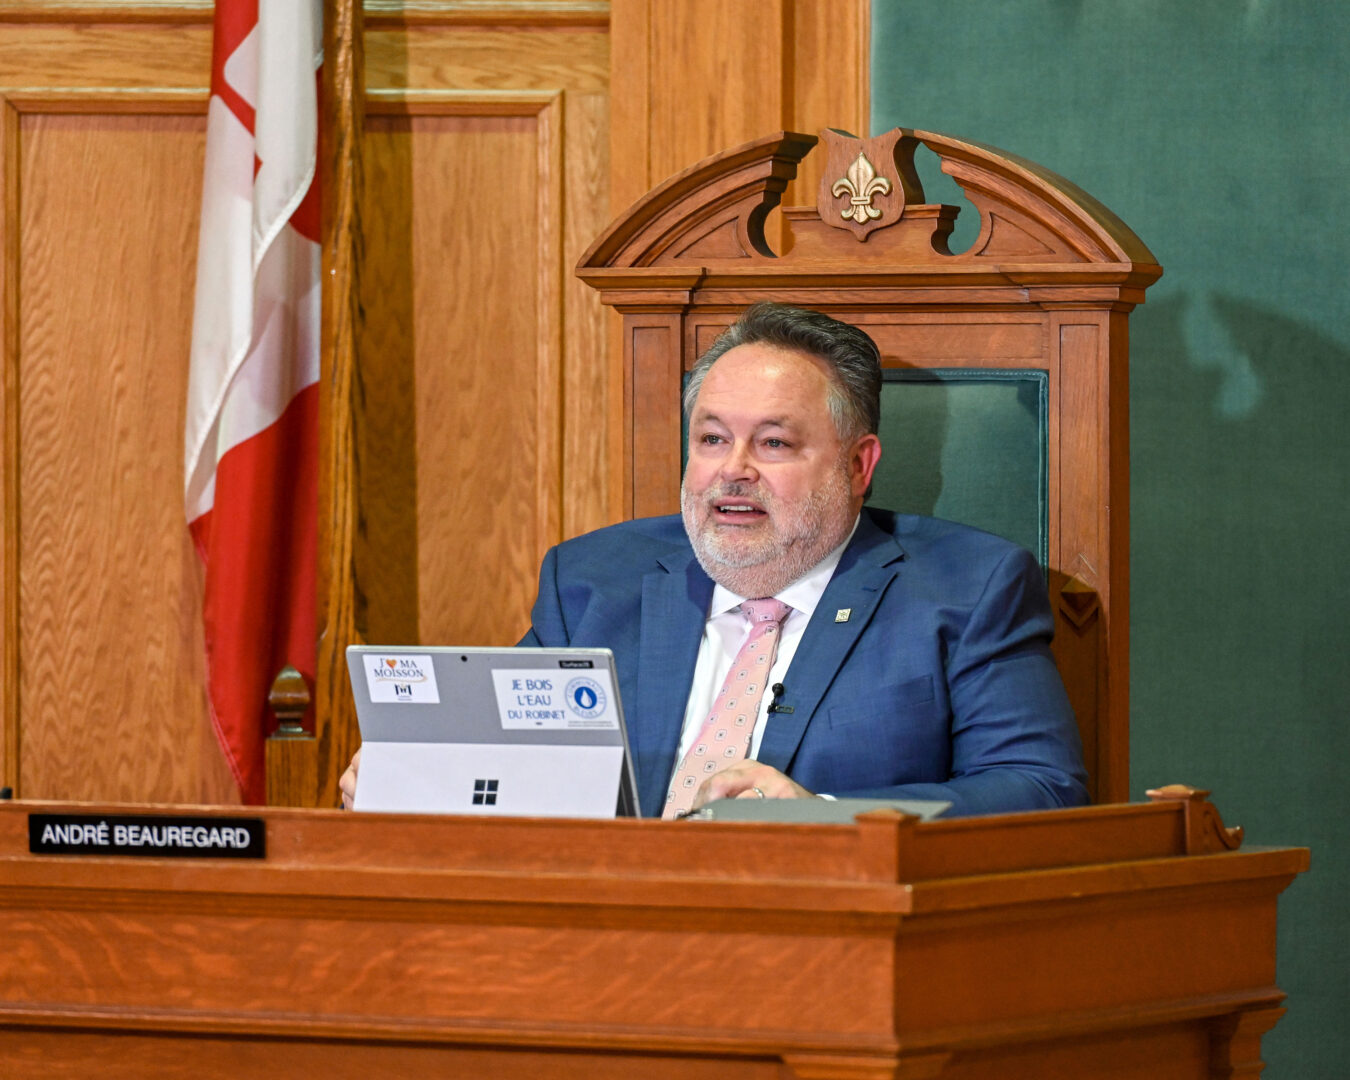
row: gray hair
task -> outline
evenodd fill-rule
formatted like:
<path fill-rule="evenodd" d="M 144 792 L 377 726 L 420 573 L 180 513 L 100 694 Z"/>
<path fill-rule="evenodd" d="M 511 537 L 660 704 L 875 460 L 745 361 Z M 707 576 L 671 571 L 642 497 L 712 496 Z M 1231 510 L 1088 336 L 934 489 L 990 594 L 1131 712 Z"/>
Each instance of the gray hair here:
<path fill-rule="evenodd" d="M 882 377 L 879 352 L 872 339 L 863 330 L 815 311 L 763 300 L 749 307 L 736 322 L 721 334 L 693 366 L 683 394 L 682 407 L 688 423 L 705 377 L 717 360 L 728 351 L 741 345 L 762 344 L 806 354 L 825 362 L 832 375 L 827 404 L 840 441 L 848 445 L 862 435 L 878 433 Z"/>

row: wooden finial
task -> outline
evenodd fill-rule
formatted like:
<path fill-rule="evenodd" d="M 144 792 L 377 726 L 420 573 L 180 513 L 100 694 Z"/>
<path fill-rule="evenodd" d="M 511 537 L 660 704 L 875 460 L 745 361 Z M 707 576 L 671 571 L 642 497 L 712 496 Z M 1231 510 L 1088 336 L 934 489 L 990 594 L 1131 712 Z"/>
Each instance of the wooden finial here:
<path fill-rule="evenodd" d="M 304 676 L 292 665 L 287 664 L 278 674 L 274 680 L 268 695 L 268 702 L 279 720 L 279 728 L 273 737 L 288 738 L 304 737 L 310 734 L 303 726 L 303 719 L 312 702 L 312 694 Z"/>

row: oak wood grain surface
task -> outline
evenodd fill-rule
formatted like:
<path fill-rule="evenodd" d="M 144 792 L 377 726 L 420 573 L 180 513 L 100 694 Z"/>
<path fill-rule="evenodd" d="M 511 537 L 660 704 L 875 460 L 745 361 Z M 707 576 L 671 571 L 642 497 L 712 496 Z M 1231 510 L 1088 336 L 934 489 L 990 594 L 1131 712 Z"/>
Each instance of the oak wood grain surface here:
<path fill-rule="evenodd" d="M 68 24 L 95 23 L 99 24 L 148 22 L 161 25 L 180 23 L 210 24 L 214 8 L 213 0 L 0 0 L 0 21 L 23 23 L 52 22 Z"/>
<path fill-rule="evenodd" d="M 204 139 L 202 117 L 37 114 L 24 119 L 21 136 L 19 343 L 19 641 L 20 789 L 36 794 L 133 798 L 146 791 L 166 799 L 199 799 L 207 791 L 228 799 L 213 761 L 203 691 L 198 567 L 182 522 L 181 449 L 197 204 Z"/>
<path fill-rule="evenodd" d="M 621 355 L 595 296 L 566 272 L 612 212 L 672 170 L 769 122 L 864 127 L 867 4 L 764 0 L 746 6 L 528 2 L 367 4 L 343 50 L 358 40 L 363 83 L 381 120 L 361 147 L 380 160 L 373 165 L 379 197 L 362 191 L 363 234 L 378 258 L 360 273 L 343 271 L 327 305 L 358 289 L 359 377 L 341 381 L 344 410 L 359 388 L 392 412 L 361 416 L 352 432 L 369 453 L 351 511 L 358 546 L 327 549 L 337 657 L 347 639 L 513 640 L 523 627 L 537 556 L 548 543 L 618 519 L 625 514 Z M 56 420 L 18 405 L 33 393 L 35 408 L 83 370 L 72 351 L 28 356 L 29 338 L 13 337 L 7 431 L 15 468 L 74 469 L 82 453 L 103 467 L 139 472 L 150 502 L 125 540 L 103 548 L 98 565 L 108 596 L 93 598 L 86 578 L 48 611 L 57 578 L 84 557 L 74 533 L 113 534 L 112 519 L 126 511 L 111 489 L 67 526 L 57 554 L 19 542 L 30 484 L 57 485 L 51 474 L 27 471 L 6 502 L 4 772 L 28 794 L 67 793 L 157 799 L 230 798 L 198 699 L 189 701 L 183 683 L 133 691 L 124 672 L 138 665 L 177 679 L 200 677 L 188 664 L 199 584 L 177 520 L 173 430 L 185 358 L 199 169 L 173 150 L 193 132 L 197 162 L 209 58 L 211 5 L 183 2 L 0 4 L 0 86 L 17 110 L 9 115 L 7 236 L 18 236 L 19 189 L 52 182 L 68 231 L 111 229 L 83 256 L 96 262 L 141 229 L 128 270 L 152 275 L 121 295 L 123 322 L 140 317 L 135 331 L 95 328 L 92 338 L 141 335 L 119 371 L 96 374 L 89 387 L 110 391 L 110 380 L 146 386 L 147 422 L 104 418 L 87 433 L 89 446 L 56 446 L 49 466 L 28 436 L 70 440 Z M 46 343 L 40 310 L 83 272 L 74 259 L 43 262 L 52 217 L 32 218 L 6 280 L 23 333 L 45 349 L 72 347 L 80 334 Z M 312 802 L 331 794 L 332 770 L 354 741 L 350 710 L 341 706 L 340 663 L 325 664 L 318 710 L 338 722 L 319 745 L 290 748 L 306 760 L 295 777 L 318 776 Z M 26 670 L 58 638 L 78 658 L 78 672 L 110 686 L 103 712 L 86 713 L 84 697 L 51 699 L 30 733 L 26 703 L 54 667 Z M 37 114 L 84 118 L 90 143 L 73 160 L 28 161 L 35 144 L 18 134 L 41 130 Z M 147 628 L 148 655 L 128 665 L 101 644 L 112 633 L 82 617 L 121 619 L 129 606 Z M 105 764 L 92 732 L 108 729 L 107 708 L 129 709 L 117 722 L 118 744 Z M 140 198 L 78 196 L 91 170 Z M 451 432 L 483 445 L 471 464 Z M 38 517 L 43 542 L 61 534 L 56 521 Z M 389 94 L 403 94 L 409 118 L 396 120 Z M 141 584 L 152 551 L 156 565 L 173 569 Z M 62 790 L 45 785 L 75 770 L 83 774 Z M 161 304 L 155 272 L 177 298 Z M 102 317 L 96 304 L 70 310 L 81 317 Z M 173 213 L 161 214 L 157 201 L 172 195 Z M 616 53 L 611 40 L 642 44 Z M 164 146 L 140 150 L 165 131 Z"/>
<path fill-rule="evenodd" d="M 137 23 L 119 24 L 110 21 L 95 23 L 0 22 L 0 86 L 8 88 L 27 87 L 79 87 L 111 89 L 173 87 L 205 87 L 209 74 L 211 43 L 211 23 L 146 25 Z"/>
<path fill-rule="evenodd" d="M 266 751 L 268 803 L 334 804 L 336 779 L 358 743 L 353 705 L 345 675 L 345 647 L 360 639 L 363 608 L 355 576 L 361 525 L 358 492 L 364 468 L 358 444 L 364 431 L 359 408 L 365 385 L 358 344 L 364 325 L 362 309 L 365 95 L 362 5 L 354 0 L 332 0 L 324 10 L 324 64 L 321 71 L 322 133 L 319 148 L 322 215 L 322 265 L 317 586 L 318 626 L 312 736 L 270 740 Z"/>
<path fill-rule="evenodd" d="M 199 623 L 200 574 L 182 522 L 181 442 L 210 42 L 209 11 L 165 8 L 104 6 L 98 20 L 65 4 L 5 5 L 0 22 L 0 93 L 5 99 L 6 374 L 5 635 L 7 662 L 3 686 L 7 780 L 32 794 L 229 801 L 237 798 L 206 718 Z"/>
<path fill-rule="evenodd" d="M 570 30 L 564 27 L 499 27 L 413 26 L 384 28 L 376 24 L 365 35 L 365 52 L 369 87 L 421 89 L 441 87 L 469 90 L 515 89 L 524 90 L 568 90 L 601 94 L 608 88 L 609 41 L 603 29 Z"/>
<path fill-rule="evenodd" d="M 1207 1077 L 1210 1058 L 1259 1061 L 1259 1035 L 1278 1018 L 1281 994 L 1274 984 L 1275 897 L 1307 863 L 1306 849 L 1233 850 L 1213 809 L 1198 794 L 1153 803 L 927 824 L 881 812 L 844 826 L 514 820 L 267 810 L 268 861 L 34 857 L 26 852 L 29 811 L 123 811 L 127 808 L 24 803 L 0 806 L 0 930 L 13 945 L 0 956 L 0 1048 L 35 1074 L 69 1075 L 98 1047 L 119 1046 L 128 1070 L 158 1063 L 166 1043 L 195 1049 L 204 1076 L 231 1065 L 262 1075 L 250 1044 L 265 1043 L 294 1069 L 344 1046 L 356 1060 L 423 1061 L 435 1076 L 475 1058 L 507 1075 L 525 1059 L 549 1076 L 585 1075 L 598 1051 L 641 1072 L 650 1059 L 673 1074 L 700 1076 L 714 1060 L 732 1075 L 751 1075 L 774 1059 L 798 1076 L 1027 1076 L 1048 1060 L 1076 1075 Z M 1002 852 L 1002 872 L 980 868 L 977 851 Z"/>
<path fill-rule="evenodd" d="M 332 47 L 364 71 L 364 138 L 340 153 L 362 160 L 357 247 L 361 265 L 333 290 L 354 289 L 354 377 L 335 389 L 334 412 L 352 417 L 350 452 L 331 456 L 333 490 L 352 485 L 351 547 L 329 554 L 327 606 L 351 616 L 324 636 L 318 732 L 318 790 L 278 784 L 275 797 L 294 804 L 331 804 L 334 781 L 358 737 L 344 687 L 343 649 L 349 642 L 510 644 L 525 630 L 539 556 L 565 534 L 606 524 L 609 373 L 602 355 L 600 305 L 567 271 L 602 221 L 606 199 L 608 36 L 591 5 L 495 5 L 420 5 L 405 18 L 390 9 Z"/>
<path fill-rule="evenodd" d="M 416 562 L 410 565 L 392 552 L 377 552 L 385 572 L 417 582 L 420 641 L 477 644 L 513 642 L 525 629 L 540 545 L 552 539 L 537 514 L 539 456 L 552 450 L 551 433 L 538 431 L 539 401 L 555 388 L 541 384 L 537 352 L 540 275 L 560 276 L 561 266 L 541 267 L 537 242 L 539 175 L 536 162 L 539 131 L 536 117 L 416 117 L 405 120 L 371 116 L 367 136 L 367 191 L 372 204 L 407 207 L 406 232 L 395 233 L 393 215 L 368 216 L 364 282 L 368 328 L 384 338 L 379 352 L 367 347 L 367 426 L 376 437 L 411 439 L 411 454 L 379 455 L 390 467 L 372 467 L 365 510 L 370 518 L 401 518 L 415 506 Z M 403 367 L 407 398 L 400 403 L 384 399 L 384 372 Z M 386 295 L 411 317 L 393 326 L 381 325 L 391 308 L 380 303 Z M 410 476 L 398 476 L 397 460 L 415 462 Z M 411 260 L 401 281 L 398 276 L 406 255 Z"/>
<path fill-rule="evenodd" d="M 227 801 L 233 799 L 200 696 L 199 576 L 181 520 L 181 430 L 210 38 L 210 4 L 0 5 L 0 85 L 10 102 L 6 238 L 25 238 L 11 253 L 7 412 L 14 490 L 6 500 L 4 757 L 0 767 L 26 794 Z M 368 455 L 352 511 L 365 547 L 326 546 L 325 580 L 338 586 L 322 603 L 348 624 L 344 641 L 370 630 L 385 640 L 514 640 L 524 626 L 538 556 L 549 541 L 608 522 L 608 377 L 598 301 L 566 271 L 606 218 L 609 60 L 606 8 L 596 3 L 449 5 L 376 6 L 370 31 L 358 25 L 362 77 L 387 124 L 363 148 L 390 146 L 389 125 L 404 124 L 401 150 L 376 163 L 376 205 L 334 171 L 329 195 L 355 190 L 367 225 L 404 232 L 380 250 L 366 287 L 348 260 L 324 306 L 336 312 L 355 287 L 370 323 L 325 338 L 327 348 L 347 347 L 359 327 L 369 348 L 358 379 L 339 379 L 344 410 L 368 388 L 375 404 L 393 408 L 355 427 Z M 308 803 L 324 796 L 354 742 L 338 642 L 318 706 L 341 722 L 322 745 L 288 747 Z M 88 280 L 91 267 L 118 287 L 65 304 L 64 289 Z M 422 97 L 420 117 L 397 122 L 388 93 Z M 477 161 L 474 142 L 514 127 L 506 145 Z M 79 507 L 59 510 L 53 498 L 70 473 Z M 112 394 L 134 401 L 139 412 L 107 409 Z M 79 409 L 95 409 L 87 428 L 69 423 Z M 415 403 L 418 375 L 429 396 Z"/>
<path fill-rule="evenodd" d="M 18 707 L 19 660 L 19 548 L 18 544 L 20 439 L 19 434 L 19 276 L 21 244 L 18 228 L 8 227 L 19 219 L 20 140 L 21 122 L 19 113 L 7 103 L 0 110 L 0 183 L 4 184 L 0 210 L 6 225 L 0 250 L 0 275 L 4 275 L 0 293 L 0 480 L 0 506 L 3 512 L 3 535 L 0 539 L 0 784 L 16 790 L 18 783 L 19 712 Z"/>

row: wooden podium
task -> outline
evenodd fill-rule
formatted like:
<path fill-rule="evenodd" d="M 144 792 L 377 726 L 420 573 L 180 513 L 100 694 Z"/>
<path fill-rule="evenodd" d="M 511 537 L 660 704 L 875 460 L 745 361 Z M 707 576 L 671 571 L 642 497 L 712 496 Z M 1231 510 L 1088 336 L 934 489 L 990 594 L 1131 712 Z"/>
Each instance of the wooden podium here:
<path fill-rule="evenodd" d="M 179 813 L 185 808 L 0 803 L 0 1073 L 11 1080 L 33 1077 L 351 1077 L 852 1078 L 1257 1077 L 1261 1036 L 1283 1012 L 1275 977 L 1276 897 L 1308 863 L 1307 849 L 1239 850 L 1239 830 L 1226 830 L 1203 793 L 1171 788 L 1155 802 L 930 823 L 879 812 L 845 826 L 433 817 L 271 809 L 256 812 L 265 821 L 267 856 L 263 861 L 30 855 L 27 819 L 32 812 Z"/>

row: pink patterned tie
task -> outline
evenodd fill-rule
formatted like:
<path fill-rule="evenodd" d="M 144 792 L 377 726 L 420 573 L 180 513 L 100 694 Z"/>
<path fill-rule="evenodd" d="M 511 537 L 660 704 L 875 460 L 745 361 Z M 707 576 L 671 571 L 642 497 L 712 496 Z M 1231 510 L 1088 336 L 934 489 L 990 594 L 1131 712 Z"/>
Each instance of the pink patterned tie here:
<path fill-rule="evenodd" d="M 669 819 L 690 808 L 699 786 L 706 777 L 731 765 L 747 756 L 760 704 L 777 649 L 781 624 L 791 610 L 790 606 L 774 598 L 746 600 L 739 606 L 751 623 L 750 633 L 735 657 L 717 698 L 695 741 L 676 770 L 671 782 L 663 817 Z"/>

